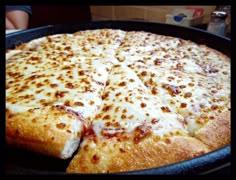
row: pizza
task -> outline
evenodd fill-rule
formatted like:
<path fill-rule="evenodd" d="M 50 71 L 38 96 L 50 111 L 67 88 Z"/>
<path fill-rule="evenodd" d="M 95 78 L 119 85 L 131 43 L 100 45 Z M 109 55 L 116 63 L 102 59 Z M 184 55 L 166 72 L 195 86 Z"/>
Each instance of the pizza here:
<path fill-rule="evenodd" d="M 142 31 L 126 31 L 119 29 L 98 29 L 94 30 L 84 30 L 69 34 L 56 34 L 38 38 L 22 44 L 13 49 L 7 49 L 6 54 L 6 143 L 11 146 L 62 159 L 71 159 L 65 170 L 66 173 L 111 173 L 141 170 L 172 164 L 206 154 L 230 144 L 231 131 L 230 124 L 231 103 L 230 99 L 231 93 L 231 73 L 230 58 L 224 54 L 203 44 L 198 44 L 189 40 Z"/>

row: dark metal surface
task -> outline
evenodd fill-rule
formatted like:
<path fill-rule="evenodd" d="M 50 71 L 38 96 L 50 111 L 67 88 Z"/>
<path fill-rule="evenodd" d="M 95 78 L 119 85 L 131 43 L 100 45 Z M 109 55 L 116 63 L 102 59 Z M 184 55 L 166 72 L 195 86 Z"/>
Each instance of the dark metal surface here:
<path fill-rule="evenodd" d="M 230 57 L 231 49 L 231 40 L 228 38 L 215 35 L 200 29 L 184 27 L 160 23 L 156 23 L 140 21 L 91 21 L 78 24 L 66 24 L 45 26 L 13 33 L 6 35 L 6 49 L 11 49 L 20 44 L 34 39 L 48 35 L 64 33 L 72 33 L 80 30 L 109 28 L 116 29 L 120 29 L 128 31 L 134 30 L 141 31 L 145 31 L 165 35 L 183 38 L 184 39 L 193 41 L 197 43 L 204 44 L 217 50 L 222 52 Z M 146 170 L 121 173 L 117 173 L 120 174 L 138 175 L 145 174 L 149 175 L 164 174 L 230 174 L 231 160 L 231 146 L 229 145 L 220 149 L 196 158 L 171 165 Z M 56 159 L 42 155 L 14 148 L 6 147 L 5 168 L 5 172 L 8 174 L 63 174 L 71 159 L 65 160 Z"/>
<path fill-rule="evenodd" d="M 134 171 L 121 173 L 112 173 L 118 175 L 173 175 L 195 174 L 199 175 L 210 174 L 222 174 L 229 175 L 231 172 L 231 149 L 230 144 L 220 149 L 192 159 L 170 165 L 163 166 L 163 167 L 147 169 L 147 170 Z M 6 152 L 6 159 L 5 166 L 6 174 L 65 174 L 65 170 L 69 163 L 71 159 L 65 160 L 58 159 L 27 151 L 18 149 L 12 148 L 7 147 Z"/>

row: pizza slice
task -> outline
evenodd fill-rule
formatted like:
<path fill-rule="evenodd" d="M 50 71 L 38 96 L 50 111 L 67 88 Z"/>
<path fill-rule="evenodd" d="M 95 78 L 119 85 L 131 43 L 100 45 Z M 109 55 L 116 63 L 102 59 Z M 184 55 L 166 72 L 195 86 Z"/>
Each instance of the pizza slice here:
<path fill-rule="evenodd" d="M 173 69 L 188 73 L 194 73 L 201 74 L 205 76 L 209 76 L 219 79 L 216 81 L 228 81 L 230 78 L 230 58 L 222 53 L 202 44 L 198 44 L 189 40 L 184 40 L 180 38 L 161 35 L 146 32 L 138 31 L 140 32 L 133 31 L 129 31 L 126 35 L 123 41 L 119 47 L 116 52 L 116 58 L 121 62 L 128 65 L 138 61 L 153 66 L 157 66 L 162 68 Z"/>
<path fill-rule="evenodd" d="M 230 82 L 218 83 L 213 77 L 205 76 L 198 74 L 193 74 L 182 72 L 178 70 L 161 68 L 154 66 L 148 66 L 141 62 L 137 62 L 129 66 L 129 67 L 135 71 L 139 77 L 149 89 L 152 94 L 159 97 L 165 97 L 165 102 L 169 110 L 178 113 L 183 117 L 189 133 L 203 141 L 207 144 L 213 149 L 216 149 L 222 147 L 230 142 L 230 93 Z M 213 136 L 203 139 L 200 137 L 199 132 L 203 132 L 202 128 L 206 129 Z M 215 139 L 219 139 L 213 144 L 211 138 Z M 203 134 L 207 134 L 205 130 Z M 225 136 L 221 136 L 223 132 Z"/>
<path fill-rule="evenodd" d="M 165 107 L 167 106 L 163 101 L 162 97 L 153 96 L 137 76 L 128 67 L 116 64 L 113 68 L 111 72 L 104 92 L 102 104 L 92 122 L 91 128 L 85 134 L 83 140 L 76 155 L 74 156 L 67 169 L 67 173 L 105 173 L 129 171 L 137 170 L 156 167 L 181 161 L 201 155 L 209 151 L 208 147 L 198 140 L 189 135 L 184 123 L 184 119 L 175 112 L 171 112 Z"/>
<path fill-rule="evenodd" d="M 108 59 L 96 59 L 86 58 L 82 61 L 78 61 L 74 64 L 61 65 L 48 69 L 40 68 L 37 62 L 34 68 L 38 70 L 30 73 L 26 73 L 20 76 L 14 76 L 14 80 L 9 77 L 6 81 L 6 139 L 8 144 L 18 146 L 48 155 L 65 159 L 71 157 L 73 152 L 75 151 L 84 132 L 91 122 L 89 122 L 88 117 L 92 117 L 99 107 L 101 103 L 101 96 L 105 87 L 105 84 L 113 64 Z M 14 72 L 15 66 L 7 68 L 6 74 Z M 31 68 L 32 64 L 24 64 L 24 58 L 21 58 L 22 64 Z M 18 71 L 22 71 L 19 67 Z"/>
<path fill-rule="evenodd" d="M 140 58 L 144 58 L 161 53 L 162 53 L 166 54 L 169 50 L 178 48 L 178 47 L 182 42 L 183 40 L 179 38 L 175 38 L 173 37 L 154 34 L 149 32 L 139 31 L 131 31 L 127 32 L 125 37 L 123 41 L 119 47 L 116 51 L 116 57 L 119 61 L 124 63 L 126 64 L 130 64 L 140 59 Z"/>
<path fill-rule="evenodd" d="M 197 44 L 193 42 L 185 40 L 180 44 L 176 50 L 170 49 L 164 56 L 160 57 L 158 57 L 156 61 L 153 62 L 160 62 L 156 64 L 160 66 L 163 62 L 163 65 L 168 66 L 168 63 L 172 64 L 171 65 L 171 69 L 175 69 L 189 73 L 195 73 L 200 74 L 204 76 L 208 76 L 216 78 L 218 78 L 218 81 L 229 81 L 230 79 L 230 58 L 224 54 L 203 44 Z"/>
<path fill-rule="evenodd" d="M 57 34 L 51 35 L 44 37 L 39 38 L 23 44 L 15 48 L 19 50 L 36 51 L 51 51 L 64 54 L 75 54 L 83 56 L 93 57 L 101 56 L 99 57 L 109 56 L 113 56 L 117 47 L 119 46 L 125 36 L 126 32 L 121 30 L 101 29 L 95 30 L 87 30 L 75 32 L 74 34 Z"/>
<path fill-rule="evenodd" d="M 26 109 L 20 107 L 19 105 L 16 112 L 15 109 L 11 109 L 9 103 L 7 103 L 6 114 L 6 142 L 8 145 L 32 151 L 59 158 L 64 159 L 70 158 L 74 152 L 78 147 L 82 135 L 86 128 L 85 118 L 78 113 L 70 109 L 65 106 L 55 105 L 38 107 L 34 107 Z"/>

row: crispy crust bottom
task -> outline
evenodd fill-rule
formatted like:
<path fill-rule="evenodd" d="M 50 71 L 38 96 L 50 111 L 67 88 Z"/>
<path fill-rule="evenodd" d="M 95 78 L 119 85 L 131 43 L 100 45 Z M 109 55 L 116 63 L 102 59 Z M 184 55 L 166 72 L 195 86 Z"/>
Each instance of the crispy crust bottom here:
<path fill-rule="evenodd" d="M 154 136 L 151 136 L 136 144 L 132 140 L 124 141 L 118 141 L 115 139 L 86 139 L 82 144 L 79 150 L 70 163 L 66 171 L 68 173 L 105 173 L 120 172 L 138 170 L 162 166 L 178 162 L 192 158 L 210 152 L 207 146 L 198 140 L 194 138 L 186 136 L 175 136 L 168 138 L 164 141 L 158 140 L 156 141 Z"/>
<path fill-rule="evenodd" d="M 228 111 L 223 113 L 222 113 L 218 116 L 216 120 L 209 121 L 207 125 L 200 129 L 195 133 L 195 137 L 199 139 L 201 141 L 209 146 L 211 150 L 215 150 L 220 148 L 228 144 L 230 144 L 231 140 L 231 130 L 230 125 L 231 127 L 230 112 Z"/>

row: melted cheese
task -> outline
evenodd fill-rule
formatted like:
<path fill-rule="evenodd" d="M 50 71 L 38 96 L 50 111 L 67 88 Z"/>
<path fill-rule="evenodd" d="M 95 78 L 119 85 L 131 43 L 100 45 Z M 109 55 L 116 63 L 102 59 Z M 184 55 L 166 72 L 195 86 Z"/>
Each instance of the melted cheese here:
<path fill-rule="evenodd" d="M 214 116 L 216 119 L 217 113 L 212 111 L 218 111 L 218 108 L 214 109 L 213 107 L 216 105 L 220 107 L 228 107 L 229 103 L 228 99 L 229 93 L 229 88 L 223 86 L 214 80 L 200 74 L 196 74 L 184 73 L 177 70 L 170 70 L 163 68 L 158 68 L 155 66 L 148 66 L 142 63 L 138 62 L 130 66 L 136 72 L 139 77 L 150 90 L 153 95 L 153 90 L 155 87 L 155 91 L 154 95 L 161 98 L 161 102 L 170 108 L 174 112 L 178 113 L 185 119 L 187 126 L 188 131 L 192 134 L 197 130 L 206 124 L 210 116 Z M 212 101 L 215 99 L 220 99 L 217 94 L 221 94 L 225 98 L 218 102 Z M 206 113 L 207 111 L 207 117 L 203 118 L 202 115 Z"/>
<path fill-rule="evenodd" d="M 101 103 L 101 96 L 105 86 L 105 83 L 112 65 L 108 60 L 96 60 L 86 59 L 88 60 L 78 63 L 73 66 L 64 66 L 62 65 L 56 68 L 50 69 L 44 69 L 43 65 L 41 71 L 34 72 L 28 75 L 16 77 L 14 81 L 8 80 L 6 82 L 6 86 L 8 87 L 6 91 L 6 102 L 7 108 L 16 112 L 23 111 L 28 108 L 39 107 L 51 105 L 58 105 L 69 106 L 81 114 L 85 117 L 88 117 L 90 114 L 95 112 L 97 108 Z"/>
<path fill-rule="evenodd" d="M 102 57 L 107 56 L 114 56 L 115 51 L 122 41 L 126 33 L 125 31 L 117 30 L 112 30 L 106 29 L 108 30 L 97 30 L 91 31 L 87 30 L 74 33 L 75 34 L 57 34 L 49 36 L 36 39 L 31 41 L 24 45 L 19 48 L 23 50 L 38 51 L 47 51 L 60 53 L 67 54 L 77 54 L 83 56 L 98 56 Z"/>
<path fill-rule="evenodd" d="M 161 138 L 163 137 L 178 130 L 182 132 L 187 132 L 184 127 L 182 123 L 183 119 L 178 114 L 174 113 L 167 113 L 162 110 L 162 106 L 164 106 L 159 97 L 151 96 L 148 90 L 132 71 L 128 68 L 124 66 L 118 66 L 113 68 L 108 80 L 109 84 L 103 93 L 108 95 L 103 99 L 102 104 L 98 112 L 93 121 L 93 128 L 95 132 L 98 137 L 105 136 L 105 137 L 116 136 L 121 133 L 131 133 L 138 127 L 143 125 L 147 127 L 151 127 L 153 133 Z M 122 84 L 118 83 L 120 82 L 125 82 Z M 130 79 L 133 79 L 131 84 Z M 118 78 L 121 81 L 117 81 Z"/>

